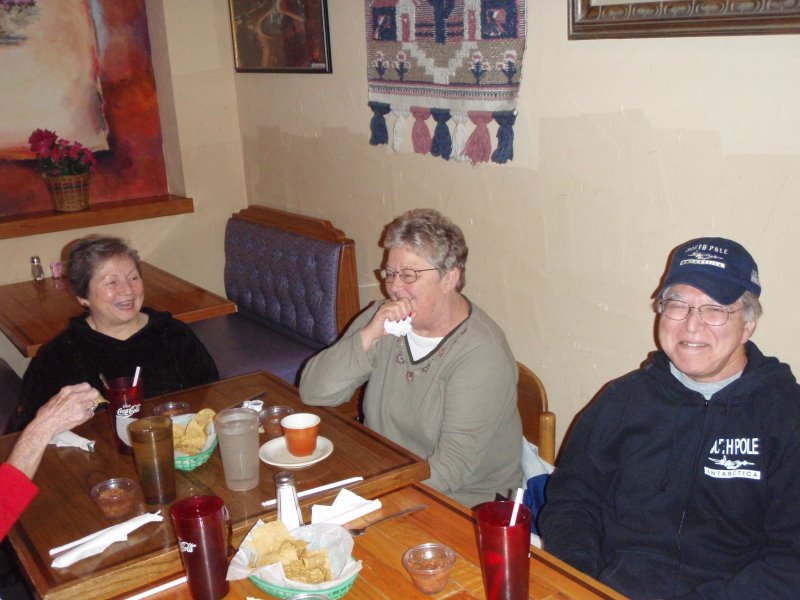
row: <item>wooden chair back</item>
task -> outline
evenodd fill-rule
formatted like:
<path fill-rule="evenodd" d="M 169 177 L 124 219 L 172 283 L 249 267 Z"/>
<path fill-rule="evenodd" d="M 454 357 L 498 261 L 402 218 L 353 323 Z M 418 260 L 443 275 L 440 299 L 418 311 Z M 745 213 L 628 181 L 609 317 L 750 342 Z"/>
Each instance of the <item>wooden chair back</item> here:
<path fill-rule="evenodd" d="M 551 464 L 555 464 L 555 414 L 549 411 L 546 391 L 542 382 L 534 372 L 524 365 L 518 362 L 519 379 L 517 384 L 518 400 L 518 407 L 522 421 L 523 433 L 526 439 L 538 446 L 540 457 Z"/>

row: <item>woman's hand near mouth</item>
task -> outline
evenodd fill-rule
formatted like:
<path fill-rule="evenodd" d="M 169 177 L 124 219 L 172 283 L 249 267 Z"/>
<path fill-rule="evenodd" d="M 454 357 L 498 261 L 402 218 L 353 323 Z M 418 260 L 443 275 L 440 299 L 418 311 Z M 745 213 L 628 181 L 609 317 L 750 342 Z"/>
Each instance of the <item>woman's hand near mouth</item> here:
<path fill-rule="evenodd" d="M 391 321 L 400 321 L 410 316 L 414 316 L 412 301 L 408 298 L 399 298 L 394 300 L 384 302 L 367 325 L 363 327 L 360 333 L 363 347 L 365 352 L 369 351 L 376 341 L 386 334 L 384 327 L 384 322 L 387 318 Z"/>

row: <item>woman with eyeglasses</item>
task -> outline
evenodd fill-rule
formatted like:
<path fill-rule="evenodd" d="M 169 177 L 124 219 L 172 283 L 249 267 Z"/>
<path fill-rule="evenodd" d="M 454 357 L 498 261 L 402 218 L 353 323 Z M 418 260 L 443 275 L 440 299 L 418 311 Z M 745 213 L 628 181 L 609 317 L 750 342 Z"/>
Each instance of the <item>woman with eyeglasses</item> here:
<path fill-rule="evenodd" d="M 100 391 L 106 388 L 100 378 L 133 377 L 137 366 L 141 368 L 141 379 L 145 398 L 156 396 L 218 380 L 219 376 L 213 359 L 188 325 L 174 318 L 167 312 L 159 312 L 143 306 L 145 294 L 138 253 L 121 239 L 113 237 L 88 236 L 73 243 L 70 249 L 66 273 L 74 295 L 87 312 L 71 319 L 66 330 L 41 347 L 29 365 L 23 378 L 20 406 L 12 419 L 12 430 L 19 430 L 32 420 L 38 409 L 63 386 L 87 382 Z"/>
<path fill-rule="evenodd" d="M 432 476 L 425 482 L 467 506 L 494 500 L 497 493 L 506 496 L 521 483 L 520 459 L 522 432 L 516 399 L 517 366 L 500 326 L 462 294 L 468 249 L 461 229 L 434 209 L 416 209 L 399 216 L 386 227 L 382 245 L 387 251 L 385 267 L 381 273 L 389 299 L 375 303 L 358 316 L 339 341 L 310 360 L 301 375 L 300 394 L 306 405 L 336 406 L 349 400 L 357 388 L 367 382 L 363 405 L 365 425 L 428 460 Z M 396 324 L 411 319 L 407 335 L 393 335 L 386 330 L 400 332 Z"/>

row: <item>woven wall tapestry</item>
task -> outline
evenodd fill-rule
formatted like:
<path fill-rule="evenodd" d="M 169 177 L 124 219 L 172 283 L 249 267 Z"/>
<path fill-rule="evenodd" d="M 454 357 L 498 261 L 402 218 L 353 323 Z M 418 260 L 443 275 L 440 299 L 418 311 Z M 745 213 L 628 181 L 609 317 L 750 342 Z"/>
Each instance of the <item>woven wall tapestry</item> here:
<path fill-rule="evenodd" d="M 366 0 L 365 7 L 367 41 L 369 105 L 372 110 L 370 145 L 389 144 L 386 116 L 393 118 L 392 147 L 399 151 L 410 122 L 412 144 L 415 152 L 459 161 L 504 163 L 513 159 L 513 133 L 526 33 L 526 0 Z M 498 123 L 497 142 L 494 151 L 488 126 L 494 120 Z"/>

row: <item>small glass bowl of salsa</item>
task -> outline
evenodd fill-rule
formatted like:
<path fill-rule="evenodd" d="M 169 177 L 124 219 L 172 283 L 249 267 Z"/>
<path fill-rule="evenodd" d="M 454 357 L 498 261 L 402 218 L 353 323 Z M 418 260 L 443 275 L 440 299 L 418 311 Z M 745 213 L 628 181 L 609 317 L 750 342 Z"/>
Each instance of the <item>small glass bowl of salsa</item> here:
<path fill-rule="evenodd" d="M 130 514 L 134 504 L 136 489 L 136 484 L 132 479 L 126 478 L 112 478 L 97 484 L 92 488 L 90 495 L 107 519 L 121 519 L 126 517 Z"/>
<path fill-rule="evenodd" d="M 416 587 L 425 594 L 435 594 L 441 592 L 447 585 L 450 573 L 455 563 L 456 555 L 451 548 L 443 544 L 430 542 L 410 548 L 404 554 L 402 560 L 404 566 L 409 573 Z"/>

